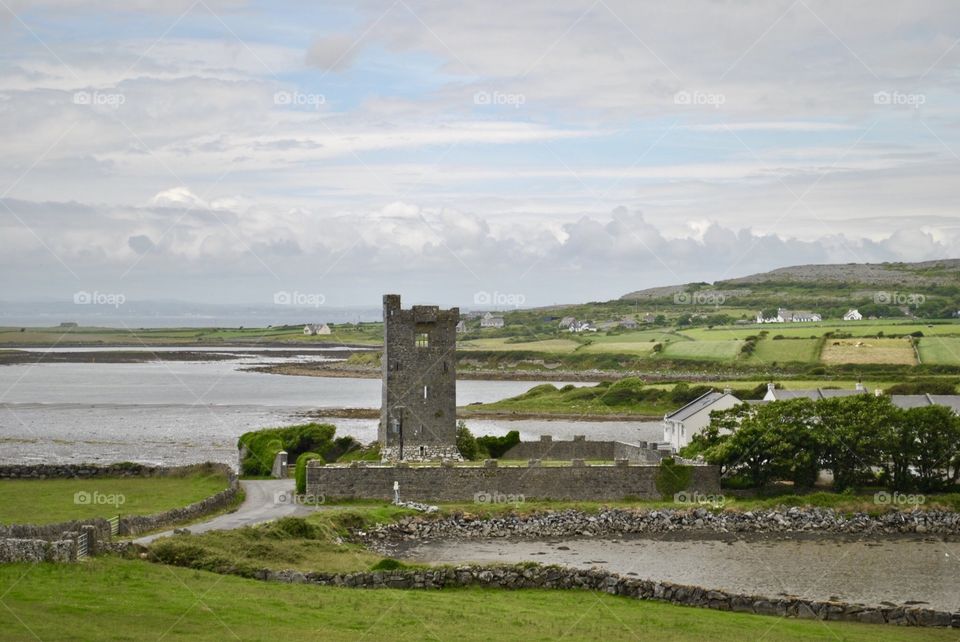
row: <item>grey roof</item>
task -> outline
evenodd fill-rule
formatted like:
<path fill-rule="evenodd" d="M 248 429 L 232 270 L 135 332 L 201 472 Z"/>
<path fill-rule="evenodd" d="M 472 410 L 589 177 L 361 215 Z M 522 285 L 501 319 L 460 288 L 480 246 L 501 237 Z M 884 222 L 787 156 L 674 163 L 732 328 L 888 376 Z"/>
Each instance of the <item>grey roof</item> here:
<path fill-rule="evenodd" d="M 891 402 L 899 408 L 904 409 L 923 407 L 933 405 L 943 405 L 952 409 L 955 413 L 960 414 L 960 395 L 936 395 L 922 394 L 920 395 L 889 395 Z M 813 389 L 811 390 L 774 390 L 775 399 L 780 401 L 801 398 L 808 398 L 814 400 L 842 397 L 847 397 L 859 394 L 867 394 L 868 391 L 827 389 Z"/>
<path fill-rule="evenodd" d="M 852 396 L 858 394 L 866 394 L 866 390 L 819 389 L 797 390 L 774 390 L 774 395 L 776 400 L 787 400 L 801 398 L 806 398 L 814 400 Z"/>
<path fill-rule="evenodd" d="M 931 405 L 931 401 L 927 395 L 890 395 L 889 397 L 894 405 L 902 409 L 906 409 L 926 406 Z"/>
<path fill-rule="evenodd" d="M 675 411 L 666 415 L 665 418 L 671 420 L 682 421 L 712 405 L 721 398 L 729 393 L 714 391 L 710 391 L 701 396 Z"/>
<path fill-rule="evenodd" d="M 960 414 L 960 395 L 927 395 L 934 404 L 944 405 L 952 408 L 955 413 Z"/>

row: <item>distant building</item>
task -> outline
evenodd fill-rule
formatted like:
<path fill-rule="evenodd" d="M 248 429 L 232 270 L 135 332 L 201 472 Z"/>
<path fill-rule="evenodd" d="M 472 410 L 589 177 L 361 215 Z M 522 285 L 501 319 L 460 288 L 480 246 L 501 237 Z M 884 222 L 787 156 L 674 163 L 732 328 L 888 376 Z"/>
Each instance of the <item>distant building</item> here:
<path fill-rule="evenodd" d="M 558 326 L 561 329 L 565 329 L 570 330 L 571 326 L 577 323 L 575 317 L 569 316 L 564 317 L 559 321 Z"/>
<path fill-rule="evenodd" d="M 822 321 L 822 316 L 817 313 L 809 311 L 792 311 L 778 307 L 777 315 L 773 317 L 764 317 L 762 312 L 758 312 L 756 318 L 756 323 L 761 324 L 768 323 L 805 322 L 817 322 Z"/>
<path fill-rule="evenodd" d="M 648 313 L 643 316 L 643 322 L 646 324 L 651 324 L 655 323 L 656 319 L 655 315 L 652 314 L 652 313 Z"/>
<path fill-rule="evenodd" d="M 633 330 L 639 328 L 639 324 L 634 318 L 628 317 L 624 317 L 619 321 L 619 326 L 625 329 Z"/>
<path fill-rule="evenodd" d="M 505 324 L 503 316 L 494 316 L 491 312 L 487 312 L 481 317 L 480 326 L 482 328 L 502 328 Z"/>
<path fill-rule="evenodd" d="M 466 324 L 464 320 L 460 320 L 457 324 L 455 328 L 456 332 L 458 333 L 462 333 L 467 332 L 467 328 Z"/>
<path fill-rule="evenodd" d="M 841 397 L 849 397 L 869 393 L 862 383 L 857 383 L 854 389 L 822 389 L 788 390 L 776 389 L 774 384 L 770 383 L 763 401 L 781 401 L 800 398 L 807 398 L 815 401 L 825 399 Z M 891 402 L 900 409 L 907 409 L 935 405 L 942 405 L 948 407 L 956 414 L 960 414 L 960 395 L 944 395 L 919 394 L 915 395 L 889 395 Z M 877 396 L 883 396 L 883 392 L 878 389 L 873 393 Z"/>
<path fill-rule="evenodd" d="M 60 325 L 61 328 L 74 328 L 78 327 L 78 323 L 76 322 L 61 322 Z"/>
<path fill-rule="evenodd" d="M 863 319 L 862 314 L 856 309 L 850 309 L 843 317 L 843 321 L 858 321 Z"/>
<path fill-rule="evenodd" d="M 805 398 L 816 400 L 831 398 L 852 396 L 860 394 L 866 394 L 867 390 L 862 383 L 857 383 L 854 389 L 824 389 L 820 388 L 801 390 L 791 390 L 777 389 L 773 383 L 769 383 L 763 401 L 780 401 L 801 398 Z"/>
<path fill-rule="evenodd" d="M 740 404 L 740 400 L 727 389 L 722 392 L 714 391 L 708 392 L 674 412 L 665 415 L 663 422 L 664 430 L 664 441 L 668 443 L 672 450 L 677 451 L 688 445 L 693 437 L 710 424 L 710 412 L 717 410 L 725 410 Z"/>
<path fill-rule="evenodd" d="M 306 324 L 303 330 L 303 334 L 308 336 L 321 335 L 330 335 L 332 331 L 328 324 L 324 323 L 318 324 Z"/>
<path fill-rule="evenodd" d="M 568 328 L 569 332 L 575 333 L 588 332 L 596 332 L 597 328 L 592 325 L 590 321 L 575 321 Z"/>

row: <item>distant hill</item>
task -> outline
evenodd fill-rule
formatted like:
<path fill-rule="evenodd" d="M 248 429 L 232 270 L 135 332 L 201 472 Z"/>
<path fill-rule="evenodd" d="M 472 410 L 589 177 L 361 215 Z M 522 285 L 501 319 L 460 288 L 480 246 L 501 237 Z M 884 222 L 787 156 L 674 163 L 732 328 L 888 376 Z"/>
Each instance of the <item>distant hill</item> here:
<path fill-rule="evenodd" d="M 835 290 L 839 285 L 845 288 L 862 287 L 866 289 L 882 287 L 893 288 L 909 287 L 919 289 L 948 287 L 960 285 L 960 259 L 944 259 L 940 260 L 910 263 L 848 264 L 806 265 L 779 268 L 768 272 L 715 282 L 710 286 L 705 283 L 655 287 L 624 294 L 620 299 L 626 301 L 662 299 L 691 289 L 729 292 L 733 294 L 761 290 L 769 291 L 778 287 L 801 286 L 806 290 L 815 289 L 822 285 L 824 290 Z"/>

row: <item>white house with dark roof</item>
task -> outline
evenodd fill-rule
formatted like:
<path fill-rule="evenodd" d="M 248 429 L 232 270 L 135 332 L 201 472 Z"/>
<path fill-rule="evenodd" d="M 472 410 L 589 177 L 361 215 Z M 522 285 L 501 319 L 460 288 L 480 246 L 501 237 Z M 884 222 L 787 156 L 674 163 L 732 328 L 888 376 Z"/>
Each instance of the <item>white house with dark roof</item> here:
<path fill-rule="evenodd" d="M 663 424 L 664 428 L 664 440 L 670 447 L 675 452 L 688 445 L 693 437 L 704 429 L 710 422 L 710 412 L 717 410 L 724 410 L 734 407 L 742 402 L 727 389 L 722 392 L 716 391 L 708 392 L 675 411 L 664 416 Z"/>
<path fill-rule="evenodd" d="M 850 309 L 843 317 L 843 321 L 856 321 L 864 319 L 862 315 L 857 309 Z"/>
<path fill-rule="evenodd" d="M 481 318 L 480 325 L 481 328 L 500 328 L 504 327 L 504 317 L 494 315 L 490 312 L 486 312 Z"/>

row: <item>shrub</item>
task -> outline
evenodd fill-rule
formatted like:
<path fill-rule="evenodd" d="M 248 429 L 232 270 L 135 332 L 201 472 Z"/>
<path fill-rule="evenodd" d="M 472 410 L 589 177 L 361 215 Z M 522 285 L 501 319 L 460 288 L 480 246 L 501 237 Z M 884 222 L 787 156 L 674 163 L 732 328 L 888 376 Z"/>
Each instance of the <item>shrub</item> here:
<path fill-rule="evenodd" d="M 406 568 L 407 566 L 398 560 L 391 558 L 384 558 L 371 566 L 371 571 L 386 570 L 396 570 Z"/>
<path fill-rule="evenodd" d="M 322 457 L 318 453 L 312 452 L 306 452 L 297 457 L 296 462 L 295 470 L 296 492 L 303 495 L 306 491 L 306 466 L 309 461 L 318 459 L 322 461 Z"/>
<path fill-rule="evenodd" d="M 295 460 L 304 452 L 316 452 L 325 458 L 329 456 L 336 457 L 341 449 L 345 448 L 356 441 L 345 442 L 339 439 L 335 444 L 333 438 L 336 428 L 330 424 L 308 424 L 254 431 L 243 434 L 238 441 L 238 447 L 246 447 L 247 453 L 242 462 L 241 474 L 253 476 L 271 475 L 272 467 L 277 452 L 284 450 L 288 453 L 288 460 Z"/>
<path fill-rule="evenodd" d="M 520 436 L 518 431 L 509 431 L 507 435 L 499 437 L 491 436 L 483 436 L 476 439 L 478 446 L 492 458 L 500 458 L 511 448 L 520 442 Z"/>

